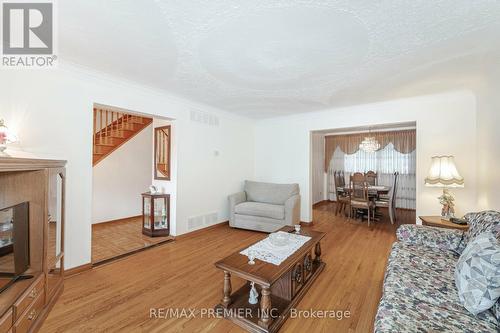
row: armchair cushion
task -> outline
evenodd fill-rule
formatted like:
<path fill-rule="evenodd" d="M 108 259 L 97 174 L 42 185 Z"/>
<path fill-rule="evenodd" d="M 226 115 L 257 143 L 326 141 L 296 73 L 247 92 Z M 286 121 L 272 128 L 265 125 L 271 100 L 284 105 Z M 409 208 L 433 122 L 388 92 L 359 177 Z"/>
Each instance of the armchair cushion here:
<path fill-rule="evenodd" d="M 452 229 L 446 229 L 434 227 L 417 225 L 401 225 L 396 232 L 398 240 L 410 244 L 418 246 L 424 246 L 444 250 L 449 250 L 456 251 L 463 237 L 463 231 Z"/>
<path fill-rule="evenodd" d="M 258 182 L 250 181 L 246 180 L 245 183 L 244 190 L 246 193 L 248 201 L 260 202 L 277 205 L 283 205 L 288 198 L 295 195 L 299 194 L 299 188 L 298 184 L 278 184 Z"/>
<path fill-rule="evenodd" d="M 256 202 L 244 202 L 235 206 L 235 213 L 237 214 L 257 216 L 272 218 L 281 220 L 285 218 L 285 207 L 282 205 L 276 205 L 264 203 Z"/>

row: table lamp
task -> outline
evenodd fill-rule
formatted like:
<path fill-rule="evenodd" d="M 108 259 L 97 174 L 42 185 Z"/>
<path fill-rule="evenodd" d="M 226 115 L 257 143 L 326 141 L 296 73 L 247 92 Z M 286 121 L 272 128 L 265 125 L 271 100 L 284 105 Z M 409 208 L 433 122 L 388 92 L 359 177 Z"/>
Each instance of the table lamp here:
<path fill-rule="evenodd" d="M 454 196 L 450 193 L 449 188 L 464 188 L 464 179 L 459 173 L 455 165 L 454 158 L 453 156 L 434 156 L 432 159 L 431 165 L 428 176 L 425 179 L 425 185 L 429 187 L 443 187 L 443 194 L 438 198 L 440 203 L 442 206 L 441 216 L 446 219 L 454 216 Z"/>

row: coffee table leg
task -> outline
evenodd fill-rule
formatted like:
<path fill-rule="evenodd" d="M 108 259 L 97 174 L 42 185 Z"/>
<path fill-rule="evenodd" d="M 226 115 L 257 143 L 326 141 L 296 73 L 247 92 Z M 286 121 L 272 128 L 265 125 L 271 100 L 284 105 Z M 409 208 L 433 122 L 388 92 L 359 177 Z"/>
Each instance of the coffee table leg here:
<path fill-rule="evenodd" d="M 319 241 L 317 244 L 316 242 L 315 251 L 315 262 L 320 263 L 321 261 L 321 246 Z"/>
<path fill-rule="evenodd" d="M 265 328 L 268 328 L 271 320 L 270 316 L 271 314 L 271 292 L 269 287 L 262 287 L 261 291 L 262 295 L 260 306 L 260 314 L 259 325 Z"/>
<path fill-rule="evenodd" d="M 230 272 L 226 271 L 224 271 L 224 278 L 223 297 L 221 304 L 226 308 L 227 308 L 231 302 L 231 298 L 230 298 L 232 290 L 231 281 L 231 276 Z"/>

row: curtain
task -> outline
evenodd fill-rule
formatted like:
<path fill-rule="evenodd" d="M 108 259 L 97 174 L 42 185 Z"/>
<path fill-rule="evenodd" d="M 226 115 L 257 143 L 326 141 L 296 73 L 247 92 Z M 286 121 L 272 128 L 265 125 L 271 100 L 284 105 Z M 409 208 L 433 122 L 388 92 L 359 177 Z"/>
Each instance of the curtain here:
<path fill-rule="evenodd" d="M 416 130 L 400 130 L 402 131 L 379 132 L 363 133 L 359 133 L 344 135 L 333 135 L 325 137 L 325 171 L 327 171 L 332 157 L 337 148 L 339 148 L 346 154 L 353 154 L 359 151 L 359 144 L 368 136 L 375 137 L 380 144 L 382 150 L 390 143 L 392 143 L 395 150 L 404 154 L 408 154 L 416 149 Z"/>
<path fill-rule="evenodd" d="M 328 182 L 329 198 L 335 200 L 333 171 L 338 170 L 344 170 L 346 178 L 346 184 L 348 183 L 350 175 L 355 172 L 360 172 L 375 171 L 378 175 L 378 181 L 380 185 L 385 185 L 392 186 L 393 176 L 394 171 L 399 173 L 398 185 L 396 191 L 396 207 L 401 208 L 412 209 L 416 209 L 416 151 L 414 150 L 408 153 L 400 153 L 392 142 L 375 153 L 369 153 L 359 150 L 351 154 L 347 154 L 339 147 L 336 148 L 330 160 L 328 168 Z"/>
<path fill-rule="evenodd" d="M 328 197 L 329 200 L 336 200 L 335 186 L 334 179 L 334 170 L 344 170 L 344 158 L 345 154 L 341 149 L 337 147 L 330 161 L 329 167 L 327 171 L 327 175 Z"/>

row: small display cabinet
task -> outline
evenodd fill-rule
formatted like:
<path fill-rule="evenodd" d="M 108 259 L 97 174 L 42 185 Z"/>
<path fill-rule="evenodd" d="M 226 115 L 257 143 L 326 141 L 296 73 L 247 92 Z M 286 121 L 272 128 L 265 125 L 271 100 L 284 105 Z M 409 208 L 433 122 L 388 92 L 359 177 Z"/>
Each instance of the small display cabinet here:
<path fill-rule="evenodd" d="M 142 194 L 143 220 L 143 225 L 142 230 L 143 234 L 151 237 L 164 236 L 169 236 L 170 230 L 170 194 L 152 194 L 148 192 Z"/>

